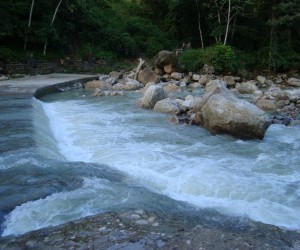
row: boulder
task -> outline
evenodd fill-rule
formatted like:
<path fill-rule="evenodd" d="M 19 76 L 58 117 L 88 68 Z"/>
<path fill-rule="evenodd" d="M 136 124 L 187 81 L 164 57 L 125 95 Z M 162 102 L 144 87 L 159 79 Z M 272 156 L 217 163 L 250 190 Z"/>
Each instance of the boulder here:
<path fill-rule="evenodd" d="M 203 98 L 203 102 L 204 106 L 201 110 L 202 118 L 203 118 L 202 125 L 214 134 L 221 133 L 227 133 L 240 138 L 248 139 L 257 138 L 262 139 L 269 124 L 266 119 L 264 111 L 263 111 L 254 105 L 244 100 L 239 99 L 227 89 L 224 81 L 214 80 L 209 85 Z"/>
<path fill-rule="evenodd" d="M 163 87 L 163 88 L 165 92 L 180 92 L 181 90 L 181 88 L 175 84 L 169 84 Z"/>
<path fill-rule="evenodd" d="M 112 84 L 105 81 L 98 80 L 95 80 L 88 82 L 84 84 L 84 87 L 87 88 L 93 88 L 106 89 L 110 89 L 112 88 Z"/>
<path fill-rule="evenodd" d="M 161 69 L 157 67 L 154 68 L 154 73 L 157 75 L 162 76 L 164 73 L 165 72 Z"/>
<path fill-rule="evenodd" d="M 151 82 L 157 83 L 160 82 L 160 77 L 154 73 L 151 69 L 147 68 L 146 68 L 142 70 L 141 70 L 138 75 L 138 81 L 145 85 L 146 83 Z"/>
<path fill-rule="evenodd" d="M 225 82 L 226 82 L 228 87 L 235 87 L 236 84 L 235 77 L 231 76 L 224 76 L 224 78 L 223 78 Z"/>
<path fill-rule="evenodd" d="M 195 81 L 199 81 L 201 77 L 201 75 L 197 74 L 193 74 L 192 76 L 192 80 Z"/>
<path fill-rule="evenodd" d="M 133 79 L 127 78 L 125 81 L 125 83 L 123 87 L 123 90 L 130 91 L 137 90 L 143 87 L 141 83 L 138 81 Z"/>
<path fill-rule="evenodd" d="M 258 82 L 262 85 L 266 84 L 266 82 L 267 78 L 263 76 L 257 76 L 257 78 L 256 78 Z"/>
<path fill-rule="evenodd" d="M 173 52 L 165 50 L 161 51 L 153 58 L 153 64 L 157 67 L 162 69 L 167 65 L 176 65 L 178 61 L 176 54 Z"/>
<path fill-rule="evenodd" d="M 204 86 L 206 86 L 206 84 L 211 80 L 205 75 L 201 75 L 200 80 L 199 78 L 199 83 Z"/>
<path fill-rule="evenodd" d="M 194 97 L 191 95 L 187 95 L 189 96 L 186 96 L 184 101 L 182 105 L 183 108 L 191 109 L 194 108 L 195 104 L 194 103 Z"/>
<path fill-rule="evenodd" d="M 296 78 L 289 78 L 287 81 L 288 85 L 291 86 L 296 87 L 300 87 L 300 79 Z"/>
<path fill-rule="evenodd" d="M 141 99 L 141 106 L 144 108 L 150 109 L 154 107 L 157 102 L 165 98 L 165 94 L 163 89 L 161 86 L 155 85 L 151 85 L 146 91 L 144 95 Z"/>
<path fill-rule="evenodd" d="M 173 65 L 169 64 L 167 65 L 165 65 L 163 69 L 163 71 L 167 74 L 172 74 L 174 71 Z"/>
<path fill-rule="evenodd" d="M 237 83 L 236 85 L 236 89 L 240 92 L 238 93 L 245 94 L 250 94 L 254 93 L 257 89 L 258 91 L 258 87 L 256 86 L 254 81 L 247 81 L 249 82 Z"/>
<path fill-rule="evenodd" d="M 173 72 L 170 77 L 172 79 L 177 80 L 181 80 L 183 78 L 183 74 L 178 72 Z"/>
<path fill-rule="evenodd" d="M 276 104 L 275 100 L 268 99 L 264 98 L 259 98 L 255 103 L 256 106 L 265 111 L 274 111 L 278 108 Z"/>
<path fill-rule="evenodd" d="M 162 113 L 178 114 L 180 112 L 180 108 L 177 102 L 176 101 L 169 98 L 168 98 L 161 100 L 156 103 L 154 107 L 154 111 Z"/>

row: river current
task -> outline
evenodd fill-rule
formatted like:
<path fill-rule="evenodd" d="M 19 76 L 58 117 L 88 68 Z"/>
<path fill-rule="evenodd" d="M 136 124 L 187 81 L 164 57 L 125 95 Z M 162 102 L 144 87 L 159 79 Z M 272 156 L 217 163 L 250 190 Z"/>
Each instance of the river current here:
<path fill-rule="evenodd" d="M 197 208 L 210 208 L 225 214 L 246 217 L 256 221 L 292 229 L 300 229 L 300 127 L 288 127 L 280 125 L 273 125 L 268 129 L 264 140 L 241 140 L 223 135 L 214 136 L 199 126 L 175 125 L 168 123 L 169 115 L 161 114 L 137 107 L 136 102 L 139 95 L 135 93 L 126 93 L 122 96 L 92 98 L 90 92 L 83 90 L 48 95 L 40 100 L 17 97 L 0 97 L 0 219 L 2 236 L 20 234 L 37 229 L 60 224 L 119 207 L 138 207 L 159 204 L 164 196 L 189 204 Z M 151 193 L 159 194 L 156 199 Z"/>

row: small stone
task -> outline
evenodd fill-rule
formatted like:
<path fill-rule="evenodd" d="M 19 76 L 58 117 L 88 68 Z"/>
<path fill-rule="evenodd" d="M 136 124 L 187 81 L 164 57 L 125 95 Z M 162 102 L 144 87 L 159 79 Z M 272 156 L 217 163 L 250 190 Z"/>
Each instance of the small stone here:
<path fill-rule="evenodd" d="M 158 224 L 160 223 L 156 222 L 152 224 L 152 226 L 157 227 L 160 225 Z"/>
<path fill-rule="evenodd" d="M 140 219 L 142 220 L 137 220 L 135 223 L 139 225 L 148 225 L 148 221 L 146 220 Z"/>
<path fill-rule="evenodd" d="M 101 232 L 106 231 L 107 227 L 103 226 L 105 227 L 100 227 L 99 230 Z M 75 238 L 74 235 L 73 237 Z"/>
<path fill-rule="evenodd" d="M 148 218 L 148 222 L 153 223 L 155 221 L 156 217 L 154 216 L 152 216 Z"/>
<path fill-rule="evenodd" d="M 141 215 L 143 215 L 145 212 L 141 209 L 137 209 L 139 210 L 135 210 L 135 213 Z"/>
<path fill-rule="evenodd" d="M 130 214 L 130 219 L 137 220 L 141 218 L 140 215 L 136 214 L 132 214 L 131 216 Z"/>

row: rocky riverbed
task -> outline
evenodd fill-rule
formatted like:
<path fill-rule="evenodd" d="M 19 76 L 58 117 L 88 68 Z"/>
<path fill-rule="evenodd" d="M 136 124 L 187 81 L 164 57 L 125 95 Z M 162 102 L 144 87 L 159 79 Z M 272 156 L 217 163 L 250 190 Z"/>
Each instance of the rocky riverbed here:
<path fill-rule="evenodd" d="M 181 213 L 161 213 L 142 210 L 144 209 L 137 209 L 115 212 L 109 212 L 86 218 L 59 226 L 51 228 L 42 229 L 17 237 L 0 238 L 0 249 L 102 249 L 108 249 L 112 250 L 121 249 L 132 249 L 136 250 L 143 249 L 214 249 L 260 249 L 264 250 L 271 249 L 300 249 L 300 232 L 289 231 L 260 223 L 250 221 L 244 218 L 228 218 L 224 219 L 220 214 L 206 211 L 201 211 L 197 214 Z"/>
<path fill-rule="evenodd" d="M 15 237 L 9 236 L 0 239 L 0 249 L 300 249 L 300 231 L 290 231 L 273 226 L 251 221 L 245 218 L 223 216 L 211 210 L 198 210 L 193 212 L 161 211 L 143 208 L 137 209 L 129 209 L 104 213 L 55 227 L 46 228 Z M 171 100 L 179 99 L 176 104 L 181 103 L 186 115 L 192 112 L 197 106 L 196 99 L 200 96 L 198 92 L 202 89 L 200 81 L 195 75 L 189 76 L 190 82 L 184 86 L 183 81 L 174 79 L 159 83 Z M 147 88 L 156 83 L 144 84 L 131 78 L 125 78 L 118 76 L 112 77 L 116 72 L 108 76 L 100 76 L 101 79 L 92 84 L 109 84 L 102 86 L 95 85 L 91 86 L 98 89 L 95 96 L 120 94 L 120 91 L 135 90 L 141 89 L 144 93 Z M 32 93 L 34 89 L 63 81 L 64 77 L 58 76 L 54 82 L 42 81 L 35 84 L 33 79 L 29 78 L 25 81 L 19 80 L 15 83 L 5 82 L 1 83 L 3 94 L 7 94 L 20 91 L 24 93 Z M 192 97 L 182 96 L 183 89 L 190 85 Z M 288 107 L 292 102 L 295 108 L 298 104 L 298 97 L 292 98 L 285 102 Z M 185 119 L 189 124 L 191 115 Z M 275 102 L 282 99 L 270 98 Z M 258 93 L 251 93 L 250 99 Z M 239 88 L 231 88 L 233 93 Z M 68 89 L 54 88 L 63 91 Z M 52 76 L 44 76 L 42 77 L 56 78 Z M 28 81 L 28 85 L 20 85 Z M 264 90 L 263 95 L 267 95 Z"/>

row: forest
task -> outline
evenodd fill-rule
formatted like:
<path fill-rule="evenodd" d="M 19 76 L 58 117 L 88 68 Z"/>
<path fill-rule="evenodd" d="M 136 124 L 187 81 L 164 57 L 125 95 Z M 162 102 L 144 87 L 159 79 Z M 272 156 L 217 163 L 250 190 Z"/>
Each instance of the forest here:
<path fill-rule="evenodd" d="M 108 58 L 117 60 L 142 57 L 151 58 L 158 52 L 162 50 L 174 50 L 182 48 L 182 43 L 190 45 L 191 49 L 183 54 L 182 60 L 186 65 L 186 70 L 194 70 L 203 63 L 210 63 L 223 72 L 264 71 L 281 72 L 298 69 L 300 65 L 300 0 L 166 0 L 16 0 L 0 0 L 0 60 L 4 62 L 23 61 L 27 53 L 33 53 L 38 60 L 49 61 L 65 57 L 82 58 L 89 54 L 99 58 Z"/>

